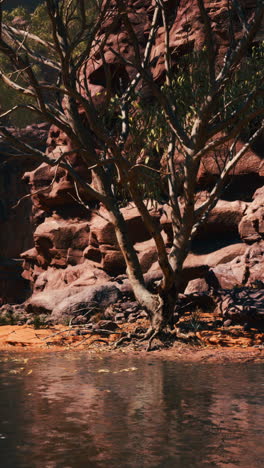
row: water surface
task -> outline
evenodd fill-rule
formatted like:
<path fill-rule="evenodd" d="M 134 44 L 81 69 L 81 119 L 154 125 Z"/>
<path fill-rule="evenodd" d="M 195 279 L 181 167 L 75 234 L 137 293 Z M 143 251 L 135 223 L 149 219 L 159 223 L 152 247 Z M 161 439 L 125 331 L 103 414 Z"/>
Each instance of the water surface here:
<path fill-rule="evenodd" d="M 153 358 L 144 359 L 125 356 L 118 359 L 114 356 L 101 358 L 88 356 L 85 352 L 75 353 L 68 352 L 30 356 L 27 352 L 24 356 L 1 354 L 0 361 L 0 468 L 21 468 L 144 467 L 174 467 L 185 468 L 221 467 L 226 468 L 239 467 L 248 468 L 263 467 L 264 453 L 264 410 L 263 406 L 264 388 L 264 364 L 193 364 L 175 363 Z"/>

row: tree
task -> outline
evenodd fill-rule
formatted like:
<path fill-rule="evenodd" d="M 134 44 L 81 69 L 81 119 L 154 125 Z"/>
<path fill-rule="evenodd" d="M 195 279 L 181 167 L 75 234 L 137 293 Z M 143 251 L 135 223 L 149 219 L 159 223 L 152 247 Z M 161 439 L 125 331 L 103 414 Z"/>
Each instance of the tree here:
<path fill-rule="evenodd" d="M 2 124 L 0 133 L 16 151 L 16 156 L 27 153 L 41 162 L 66 169 L 73 178 L 77 192 L 81 188 L 105 206 L 127 266 L 127 273 L 136 298 L 147 311 L 150 319 L 150 327 L 145 337 L 151 340 L 170 323 L 177 298 L 184 261 L 189 251 L 191 239 L 217 202 L 231 171 L 263 130 L 263 48 L 252 46 L 264 14 L 264 0 L 257 0 L 249 19 L 239 1 L 231 0 L 225 5 L 229 26 L 229 42 L 223 56 L 219 55 L 214 39 L 214 31 L 208 3 L 204 0 L 192 0 L 196 5 L 203 24 L 203 44 L 197 50 L 189 51 L 175 61 L 175 52 L 171 44 L 171 32 L 181 7 L 181 1 L 156 0 L 150 10 L 151 22 L 144 47 L 137 36 L 131 19 L 136 11 L 132 1 L 114 0 L 70 0 L 66 1 L 46 0 L 45 4 L 53 37 L 45 38 L 30 31 L 20 30 L 3 23 L 1 1 L 0 53 L 7 59 L 12 72 L 0 71 L 0 76 L 4 84 L 20 95 L 29 96 L 32 102 L 16 105 L 2 113 L 1 120 L 18 111 L 21 107 L 57 127 L 66 134 L 71 141 L 73 149 L 54 159 L 52 153 L 47 155 L 18 139 Z M 162 277 L 156 292 L 146 286 L 136 251 L 131 243 L 120 207 L 119 189 L 125 191 L 136 206 L 155 244 Z M 206 154 L 219 151 L 225 145 L 226 157 L 220 166 L 219 177 L 207 199 L 197 205 L 196 200 L 198 170 Z M 148 209 L 147 198 L 157 199 L 159 188 L 165 185 L 172 220 L 173 240 L 169 250 L 165 245 L 160 224 Z M 99 59 L 104 71 L 104 90 L 98 100 L 91 95 L 85 69 Z M 109 39 L 117 25 L 126 34 L 133 51 L 133 57 L 127 58 L 120 47 L 113 48 Z M 69 162 L 72 153 L 78 154 L 87 166 L 93 182 L 82 179 Z M 41 82 L 33 69 L 36 64 L 44 65 L 56 73 L 57 80 Z M 111 70 L 106 58 L 109 51 L 117 57 L 121 66 L 117 77 Z M 155 64 L 161 57 L 164 62 L 164 74 L 159 83 L 154 76 Z M 163 38 L 164 47 L 157 58 L 153 53 L 157 35 Z M 242 133 L 245 143 L 240 150 L 236 152 L 236 143 Z M 133 71 L 130 75 L 124 72 L 127 66 Z"/>

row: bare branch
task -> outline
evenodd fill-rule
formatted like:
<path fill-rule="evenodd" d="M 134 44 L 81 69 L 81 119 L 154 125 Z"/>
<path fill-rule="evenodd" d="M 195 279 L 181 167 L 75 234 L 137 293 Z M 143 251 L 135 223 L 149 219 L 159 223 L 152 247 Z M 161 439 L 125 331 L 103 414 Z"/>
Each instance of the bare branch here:
<path fill-rule="evenodd" d="M 238 0 L 232 0 L 233 5 L 237 13 L 237 15 L 242 26 L 243 30 L 243 32 L 248 32 L 249 30 L 249 25 L 246 18 L 245 13 L 241 4 Z"/>
<path fill-rule="evenodd" d="M 12 30 L 9 26 L 3 25 L 3 29 L 5 32 L 5 34 L 9 40 L 9 41 L 14 42 L 18 46 L 19 50 L 22 50 L 27 53 L 27 54 L 34 62 L 43 64 L 55 70 L 59 71 L 60 69 L 58 64 L 54 61 L 47 57 L 42 55 L 34 50 L 34 51 L 27 45 L 26 44 L 27 35 L 25 33 L 23 36 L 23 42 L 19 41 L 16 37 L 11 34 Z"/>
<path fill-rule="evenodd" d="M 111 0 L 106 0 L 103 5 L 98 6 L 98 16 L 96 22 L 90 28 L 84 39 L 86 46 L 83 52 L 79 55 L 75 61 L 74 67 L 74 71 L 80 70 L 79 69 L 87 59 L 87 57 L 91 57 L 91 51 L 93 47 L 97 44 L 98 46 L 98 38 L 97 36 L 103 23 L 111 18 L 111 17 L 116 16 L 116 21 L 113 21 L 113 30 L 115 27 L 116 23 L 118 20 L 117 15 L 115 15 L 114 11 L 110 8 L 111 4 Z M 110 29 L 108 33 L 104 38 L 101 39 L 102 45 L 106 43 L 107 35 L 111 33 Z"/>
<path fill-rule="evenodd" d="M 9 87 L 22 94 L 30 96 L 36 97 L 34 92 L 30 89 L 28 88 L 24 88 L 8 78 L 7 74 L 6 76 L 0 69 L 0 79 Z"/>
<path fill-rule="evenodd" d="M 44 41 L 43 39 L 36 35 L 24 30 L 20 30 L 9 25 L 2 24 L 2 28 L 3 32 L 7 32 L 12 33 L 15 35 L 13 37 L 17 36 L 21 36 L 24 39 L 29 39 L 43 46 L 48 50 L 46 51 L 55 50 L 54 45 L 52 42 L 48 41 Z"/>
<path fill-rule="evenodd" d="M 219 133 L 230 126 L 240 122 L 242 124 L 237 128 L 239 129 L 253 118 L 263 113 L 263 109 L 260 107 L 249 112 L 249 110 L 255 99 L 259 96 L 264 96 L 264 89 L 259 89 L 254 89 L 243 98 L 242 96 L 235 100 L 231 100 L 225 107 L 225 112 L 229 106 L 234 106 L 236 103 L 236 108 L 227 119 L 221 119 L 221 121 L 210 128 L 208 132 L 208 139 L 211 139 L 215 135 Z M 237 105 L 236 101 L 243 103 L 241 105 Z"/>
<path fill-rule="evenodd" d="M 22 109 L 33 110 L 33 106 L 27 105 L 18 105 L 14 106 L 8 110 L 1 114 L 0 115 L 0 119 L 4 118 L 10 115 L 15 112 L 19 109 Z"/>
<path fill-rule="evenodd" d="M 201 160 L 202 157 L 212 151 L 234 138 L 236 138 L 243 128 L 245 128 L 247 124 L 255 118 L 264 115 L 264 110 L 263 106 L 259 107 L 260 108 L 255 109 L 251 112 L 245 112 L 244 114 L 238 113 L 236 115 L 242 117 L 237 119 L 237 123 L 233 126 L 232 130 L 230 130 L 224 135 L 220 133 L 221 130 L 224 129 L 228 130 L 228 121 L 223 128 L 220 122 L 219 127 L 217 127 L 221 136 L 216 138 L 209 141 L 203 145 L 201 150 L 197 152 L 194 156 L 194 160 L 197 161 Z M 208 139 L 213 137 L 216 133 L 215 129 L 212 134 L 208 133 Z M 245 105 L 247 106 L 247 102 Z"/>
<path fill-rule="evenodd" d="M 239 63 L 249 45 L 253 40 L 261 24 L 264 12 L 264 4 L 263 0 L 258 0 L 254 15 L 248 27 L 243 36 L 238 43 L 236 48 L 233 51 L 230 47 L 227 51 L 223 65 L 223 66 L 216 79 L 218 87 L 226 81 L 233 72 L 235 68 Z"/>

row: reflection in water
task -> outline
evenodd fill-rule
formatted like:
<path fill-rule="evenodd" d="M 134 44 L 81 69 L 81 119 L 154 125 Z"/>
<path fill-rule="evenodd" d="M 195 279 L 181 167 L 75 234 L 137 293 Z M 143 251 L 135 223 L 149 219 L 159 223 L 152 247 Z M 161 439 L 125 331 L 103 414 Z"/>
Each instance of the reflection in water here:
<path fill-rule="evenodd" d="M 3 355 L 0 364 L 0 466 L 4 468 L 21 468 L 148 467 L 175 467 L 186 468 L 220 467 L 230 468 L 235 467 L 251 468 L 263 466 L 263 432 L 264 414 L 263 405 L 264 385 L 263 364 L 230 364 L 226 365 L 204 364 L 181 364 L 153 359 L 119 358 L 109 357 L 93 359 L 84 353 L 57 353 L 34 357 L 25 364 L 8 360 Z M 128 372 L 116 372 L 122 369 L 137 367 Z"/>

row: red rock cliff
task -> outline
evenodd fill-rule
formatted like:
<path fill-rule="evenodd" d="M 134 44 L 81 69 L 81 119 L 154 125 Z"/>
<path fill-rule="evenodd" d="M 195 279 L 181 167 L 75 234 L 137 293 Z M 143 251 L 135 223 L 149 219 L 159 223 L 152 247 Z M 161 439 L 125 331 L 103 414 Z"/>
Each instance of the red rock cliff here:
<path fill-rule="evenodd" d="M 40 304 L 44 310 L 51 310 L 65 297 L 76 294 L 88 286 L 104 283 L 125 272 L 125 265 L 118 247 L 113 228 L 107 219 L 107 214 L 101 206 L 97 213 L 91 208 L 95 205 L 93 200 L 86 200 L 90 208 L 86 211 L 73 200 L 74 191 L 71 179 L 63 170 L 59 170 L 57 176 L 48 190 L 33 197 L 35 221 L 39 224 L 34 233 L 34 247 L 21 254 L 24 261 L 24 270 L 23 277 L 32 282 L 34 292 L 31 304 Z M 189 258 L 186 265 L 189 280 L 199 275 L 204 264 L 214 267 L 220 264 L 226 264 L 239 257 L 242 264 L 246 264 L 247 245 L 258 238 L 258 242 L 264 238 L 263 231 L 256 226 L 262 226 L 263 211 L 261 207 L 263 202 L 262 191 L 256 192 L 261 208 L 252 211 L 250 201 L 255 190 L 262 186 L 264 174 L 262 159 L 264 155 L 260 143 L 257 152 L 249 151 L 237 169 L 234 185 L 229 195 L 217 205 L 201 234 L 201 238 L 195 247 L 197 255 Z M 174 62 L 182 54 L 202 46 L 204 39 L 204 29 L 197 5 L 196 0 L 182 1 L 176 19 L 174 13 L 175 2 L 168 0 L 167 7 L 174 22 L 170 35 Z M 154 246 L 142 224 L 139 216 L 134 206 L 129 206 L 123 210 L 145 274 L 154 276 L 159 274 Z M 126 79 L 133 77 L 134 70 L 123 64 L 109 49 L 118 45 L 128 59 L 133 56 L 133 49 L 126 34 L 118 23 L 111 23 L 112 19 L 102 28 L 112 28 L 105 50 L 105 58 L 114 77 L 113 86 L 117 86 L 119 77 Z M 207 1 L 206 5 L 213 22 L 214 39 L 221 58 L 228 41 L 228 0 Z M 129 3 L 134 7 L 129 15 L 138 38 L 142 53 L 149 29 L 153 5 L 151 1 L 138 0 Z M 85 77 L 96 103 L 100 105 L 98 94 L 105 90 L 105 80 L 103 64 L 99 58 L 97 62 L 88 64 Z M 49 185 L 54 178 L 54 170 L 43 164 L 25 175 L 32 192 Z M 47 152 L 54 151 L 60 153 L 60 150 L 71 149 L 71 143 L 57 128 L 51 127 L 47 143 Z M 153 54 L 156 59 L 154 73 L 158 82 L 162 81 L 164 73 L 162 27 L 160 27 Z M 200 174 L 200 187 L 201 193 L 209 187 L 211 178 L 218 175 L 209 157 Z M 71 161 L 75 168 L 83 174 L 87 171 L 77 157 L 73 155 Z M 170 239 L 170 221 L 164 220 L 164 236 L 169 245 Z M 239 193 L 242 179 L 244 184 L 250 184 L 243 194 Z M 250 11 L 254 2 L 248 1 L 245 6 Z M 234 276 L 233 285 L 239 281 L 233 268 Z M 245 274 L 243 278 L 249 283 L 250 277 Z M 201 254 L 212 255 L 206 259 Z M 217 256 L 211 253 L 217 249 Z M 158 210 L 154 215 L 161 216 Z"/>

